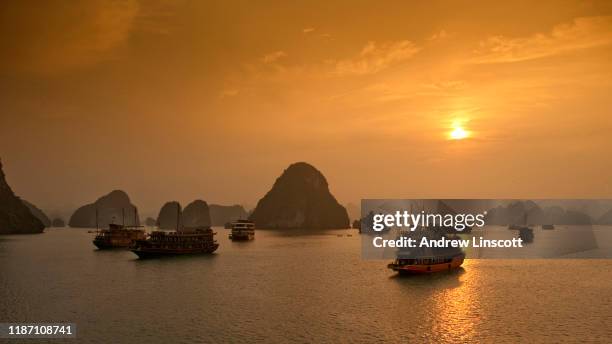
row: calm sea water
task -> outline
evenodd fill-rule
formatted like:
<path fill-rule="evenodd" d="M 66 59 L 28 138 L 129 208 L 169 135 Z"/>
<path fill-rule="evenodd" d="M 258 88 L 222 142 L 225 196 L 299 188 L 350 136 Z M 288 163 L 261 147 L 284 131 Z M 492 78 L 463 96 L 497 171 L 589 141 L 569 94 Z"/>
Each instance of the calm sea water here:
<path fill-rule="evenodd" d="M 259 230 L 253 242 L 232 243 L 227 238 L 227 229 L 217 228 L 220 247 L 215 255 L 141 261 L 128 251 L 97 251 L 91 243 L 92 235 L 81 229 L 50 229 L 42 235 L 0 237 L 0 322 L 74 322 L 78 326 L 78 343 L 103 343 L 302 342 L 511 342 L 612 342 L 612 260 L 468 260 L 460 271 L 438 275 L 399 278 L 386 268 L 386 261 L 362 261 L 359 235 L 350 229 L 305 235 Z"/>

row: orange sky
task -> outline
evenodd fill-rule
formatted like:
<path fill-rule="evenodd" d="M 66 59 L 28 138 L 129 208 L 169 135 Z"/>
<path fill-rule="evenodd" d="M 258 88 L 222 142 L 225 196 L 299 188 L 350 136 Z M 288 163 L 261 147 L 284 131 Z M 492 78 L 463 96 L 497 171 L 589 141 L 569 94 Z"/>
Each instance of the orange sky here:
<path fill-rule="evenodd" d="M 310 161 L 326 175 L 333 192 L 342 203 L 357 202 L 360 198 L 475 197 L 504 198 L 527 197 L 612 198 L 612 15 L 612 3 L 584 1 L 433 2 L 291 1 L 133 1 L 114 2 L 8 1 L 0 2 L 0 153 L 9 181 L 16 193 L 47 210 L 76 207 L 116 188 L 125 189 L 145 213 L 156 213 L 163 202 L 174 199 L 186 202 L 198 197 L 214 203 L 256 203 L 286 166 L 295 161 Z M 447 139 L 454 123 L 460 123 L 472 136 L 458 142 Z"/>

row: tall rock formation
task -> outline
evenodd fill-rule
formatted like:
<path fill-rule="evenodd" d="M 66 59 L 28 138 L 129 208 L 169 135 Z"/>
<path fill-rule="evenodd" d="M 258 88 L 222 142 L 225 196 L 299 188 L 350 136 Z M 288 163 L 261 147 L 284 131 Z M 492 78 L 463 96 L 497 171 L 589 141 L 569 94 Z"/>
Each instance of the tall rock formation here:
<path fill-rule="evenodd" d="M 248 214 L 244 208 L 240 205 L 234 205 L 228 206 L 212 204 L 209 207 L 210 211 L 210 215 L 213 226 L 222 226 L 227 223 L 235 221 L 241 219 L 246 219 L 248 216 Z"/>
<path fill-rule="evenodd" d="M 33 204 L 25 200 L 22 200 L 23 204 L 27 206 L 31 213 L 41 221 L 45 227 L 50 227 L 51 225 L 51 221 L 45 213 L 40 209 Z"/>
<path fill-rule="evenodd" d="M 164 204 L 160 210 L 157 220 L 157 226 L 161 229 L 177 229 L 177 220 L 180 227 L 181 219 L 181 208 L 180 204 L 176 201 L 172 201 Z"/>
<path fill-rule="evenodd" d="M 311 165 L 304 162 L 298 162 L 289 166 L 275 182 L 272 188 L 258 203 L 250 218 L 258 228 L 285 228 L 322 229 L 349 228 L 349 220 L 346 209 L 340 205 L 330 192 L 326 179 L 318 170 Z"/>
<path fill-rule="evenodd" d="M 2 168 L 2 164 L 0 160 L 0 234 L 22 234 L 39 233 L 43 232 L 45 226 L 39 219 L 35 217 L 21 199 L 15 195 L 6 181 Z"/>
<path fill-rule="evenodd" d="M 102 228 L 107 227 L 110 223 L 130 225 L 139 225 L 139 219 L 137 207 L 131 203 L 129 196 L 123 191 L 119 190 L 115 190 L 110 193 L 100 198 L 93 203 L 85 205 L 79 208 L 74 212 L 69 221 L 69 227 L 96 228 L 96 211 L 97 209 L 98 226 Z"/>
<path fill-rule="evenodd" d="M 208 204 L 204 201 L 200 200 L 195 200 L 189 204 L 185 207 L 182 213 L 182 222 L 184 227 L 186 228 L 211 227 L 211 217 L 209 208 Z"/>

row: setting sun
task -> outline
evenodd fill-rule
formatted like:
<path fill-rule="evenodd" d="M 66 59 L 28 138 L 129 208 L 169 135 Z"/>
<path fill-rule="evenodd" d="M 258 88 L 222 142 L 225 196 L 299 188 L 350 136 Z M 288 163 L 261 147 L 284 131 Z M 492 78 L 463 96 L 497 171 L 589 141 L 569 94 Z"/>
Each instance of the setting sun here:
<path fill-rule="evenodd" d="M 450 134 L 450 138 L 454 140 L 459 140 L 467 138 L 469 136 L 469 132 L 468 132 L 461 127 L 455 127 L 453 131 Z"/>

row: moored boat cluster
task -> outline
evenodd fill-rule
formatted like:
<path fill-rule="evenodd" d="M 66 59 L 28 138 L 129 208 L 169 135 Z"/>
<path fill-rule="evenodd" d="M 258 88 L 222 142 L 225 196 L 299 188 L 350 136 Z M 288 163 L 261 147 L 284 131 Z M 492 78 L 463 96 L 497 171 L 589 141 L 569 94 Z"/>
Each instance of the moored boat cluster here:
<path fill-rule="evenodd" d="M 183 255 L 211 254 L 218 249 L 219 244 L 215 239 L 216 234 L 210 226 L 186 227 L 180 225 L 180 208 L 177 208 L 176 230 L 172 231 L 157 230 L 147 233 L 142 226 L 129 226 L 110 224 L 108 229 L 98 230 L 92 243 L 99 249 L 128 249 L 141 259 Z M 231 224 L 232 229 L 231 240 L 252 240 L 254 236 L 255 224 L 246 220 L 239 220 Z"/>

